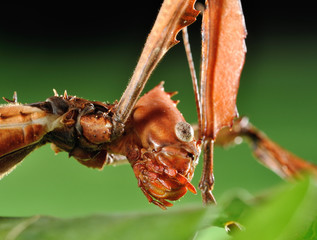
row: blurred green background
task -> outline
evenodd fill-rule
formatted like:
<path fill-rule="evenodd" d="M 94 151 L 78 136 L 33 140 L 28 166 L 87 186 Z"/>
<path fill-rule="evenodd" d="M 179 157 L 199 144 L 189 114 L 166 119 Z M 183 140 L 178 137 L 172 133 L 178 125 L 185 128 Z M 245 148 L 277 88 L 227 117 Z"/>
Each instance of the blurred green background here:
<path fill-rule="evenodd" d="M 66 88 L 70 95 L 74 95 L 88 99 L 113 102 L 121 96 L 133 71 L 147 35 L 157 14 L 160 1 L 151 1 L 151 6 L 141 4 L 137 7 L 131 3 L 123 3 L 121 7 L 116 3 L 110 3 L 106 9 L 95 6 L 76 6 L 77 8 L 62 6 L 52 6 L 48 8 L 36 6 L 9 5 L 3 9 L 0 27 L 0 71 L 1 95 L 10 98 L 14 90 L 18 92 L 18 100 L 22 103 L 30 103 L 44 100 L 53 94 L 53 87 L 61 94 Z M 317 163 L 316 138 L 317 106 L 317 42 L 316 25 L 309 13 L 310 9 L 279 8 L 275 2 L 257 3 L 242 1 L 248 29 L 246 64 L 242 75 L 237 104 L 240 115 L 247 115 L 252 123 L 285 148 L 306 159 Z M 0 216 L 20 216 L 40 214 L 59 216 L 74 216 L 104 212 L 149 211 L 160 211 L 157 207 L 148 204 L 146 199 L 140 190 L 130 166 L 106 167 L 101 171 L 89 169 L 79 164 L 65 153 L 54 154 L 48 145 L 33 152 L 11 174 L 0 181 Z M 255 161 L 246 143 L 233 149 L 215 149 L 215 197 L 220 198 L 231 189 L 244 189 L 252 193 L 256 193 L 282 182 L 279 178 Z M 180 91 L 174 99 L 182 100 L 178 106 L 188 122 L 196 122 L 196 113 L 191 83 L 183 46 L 179 43 L 166 56 L 155 71 L 145 89 L 146 92 L 164 79 L 166 91 Z M 190 29 L 193 52 L 198 69 L 200 47 L 199 22 Z M 189 193 L 179 201 L 175 201 L 174 208 L 190 204 L 201 204 L 201 196 Z M 193 184 L 197 187 L 201 172 L 201 162 L 196 170 Z"/>

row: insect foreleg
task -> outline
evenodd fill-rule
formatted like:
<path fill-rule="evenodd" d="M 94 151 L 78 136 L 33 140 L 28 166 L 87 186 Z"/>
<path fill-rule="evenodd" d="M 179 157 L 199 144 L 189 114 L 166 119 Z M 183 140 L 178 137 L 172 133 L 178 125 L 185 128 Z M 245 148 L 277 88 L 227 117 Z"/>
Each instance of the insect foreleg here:
<path fill-rule="evenodd" d="M 158 63 L 169 49 L 179 42 L 176 39 L 176 35 L 182 28 L 187 26 L 194 22 L 199 12 L 194 9 L 194 0 L 165 0 L 163 3 L 153 27 L 148 37 L 132 77 L 116 108 L 113 124 L 114 128 L 113 133 L 113 138 L 119 137 L 123 132 L 123 128 L 135 105 L 148 79 Z"/>

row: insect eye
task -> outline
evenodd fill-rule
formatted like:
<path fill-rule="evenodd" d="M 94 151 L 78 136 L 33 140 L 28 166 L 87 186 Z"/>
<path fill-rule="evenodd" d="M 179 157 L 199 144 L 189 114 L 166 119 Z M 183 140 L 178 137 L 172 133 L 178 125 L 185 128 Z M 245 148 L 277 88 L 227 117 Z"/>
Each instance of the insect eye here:
<path fill-rule="evenodd" d="M 194 135 L 194 131 L 192 127 L 189 123 L 185 122 L 178 122 L 175 126 L 175 133 L 177 137 L 180 141 L 187 142 L 189 142 L 193 140 Z"/>

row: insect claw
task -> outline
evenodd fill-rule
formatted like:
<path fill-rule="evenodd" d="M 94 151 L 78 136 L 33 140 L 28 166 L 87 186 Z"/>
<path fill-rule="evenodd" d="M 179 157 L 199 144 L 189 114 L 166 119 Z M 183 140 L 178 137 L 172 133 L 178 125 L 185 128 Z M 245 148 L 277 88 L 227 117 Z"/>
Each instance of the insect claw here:
<path fill-rule="evenodd" d="M 193 186 L 190 182 L 187 182 L 186 186 L 188 190 L 194 194 L 197 194 L 197 191 L 195 187 L 194 188 L 194 184 Z"/>
<path fill-rule="evenodd" d="M 57 91 L 55 91 L 57 90 L 53 88 L 53 92 L 55 97 L 58 97 L 59 95 Z"/>
<path fill-rule="evenodd" d="M 213 195 L 211 189 L 210 189 L 206 186 L 204 187 L 200 186 L 203 202 L 204 205 L 207 206 L 205 205 L 215 204 L 217 203 L 214 196 Z"/>
<path fill-rule="evenodd" d="M 188 179 L 181 174 L 178 173 L 176 177 L 177 177 L 177 180 L 181 183 L 186 184 L 187 189 L 194 194 L 197 194 L 196 188 L 188 181 Z"/>
<path fill-rule="evenodd" d="M 174 205 L 172 203 L 167 201 L 163 199 L 159 199 L 160 201 L 164 206 L 165 207 L 171 207 Z"/>
<path fill-rule="evenodd" d="M 152 199 L 152 202 L 150 203 L 152 203 L 159 207 L 163 210 L 167 210 L 166 206 L 160 202 Z"/>

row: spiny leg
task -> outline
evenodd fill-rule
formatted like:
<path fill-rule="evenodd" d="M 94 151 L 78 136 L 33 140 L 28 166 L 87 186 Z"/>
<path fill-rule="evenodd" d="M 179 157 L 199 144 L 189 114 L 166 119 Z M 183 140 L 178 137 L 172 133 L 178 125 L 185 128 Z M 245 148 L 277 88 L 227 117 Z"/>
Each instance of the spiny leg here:
<path fill-rule="evenodd" d="M 163 199 L 161 199 L 158 201 L 153 198 L 145 189 L 143 186 L 143 185 L 140 179 L 139 178 L 138 185 L 147 199 L 148 199 L 149 203 L 153 203 L 155 205 L 159 207 L 163 210 L 164 210 L 168 209 L 165 207 L 169 207 L 173 206 L 173 204 Z"/>

